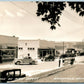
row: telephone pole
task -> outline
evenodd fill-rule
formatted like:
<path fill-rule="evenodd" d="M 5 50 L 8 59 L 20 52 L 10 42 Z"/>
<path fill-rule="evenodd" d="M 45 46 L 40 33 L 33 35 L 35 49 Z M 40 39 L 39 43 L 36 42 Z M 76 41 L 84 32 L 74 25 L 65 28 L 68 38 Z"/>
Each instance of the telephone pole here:
<path fill-rule="evenodd" d="M 63 55 L 64 53 L 64 40 L 63 42 Z"/>

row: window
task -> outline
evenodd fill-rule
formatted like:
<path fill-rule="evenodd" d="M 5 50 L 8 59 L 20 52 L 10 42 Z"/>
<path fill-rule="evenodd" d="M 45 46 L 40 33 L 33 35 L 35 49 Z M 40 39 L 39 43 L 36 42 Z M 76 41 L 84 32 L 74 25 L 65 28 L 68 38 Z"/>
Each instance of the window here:
<path fill-rule="evenodd" d="M 34 47 L 33 50 L 35 49 Z"/>
<path fill-rule="evenodd" d="M 29 49 L 32 50 L 32 48 Z"/>
<path fill-rule="evenodd" d="M 30 53 L 28 53 L 28 56 L 30 56 Z"/>
<path fill-rule="evenodd" d="M 28 48 L 28 50 L 35 50 L 35 48 Z"/>
<path fill-rule="evenodd" d="M 28 50 L 30 49 L 28 48 L 27 48 Z"/>
<path fill-rule="evenodd" d="M 23 50 L 23 48 L 21 47 L 19 47 L 19 50 Z"/>
<path fill-rule="evenodd" d="M 15 49 L 17 47 L 6 47 L 9 49 Z"/>

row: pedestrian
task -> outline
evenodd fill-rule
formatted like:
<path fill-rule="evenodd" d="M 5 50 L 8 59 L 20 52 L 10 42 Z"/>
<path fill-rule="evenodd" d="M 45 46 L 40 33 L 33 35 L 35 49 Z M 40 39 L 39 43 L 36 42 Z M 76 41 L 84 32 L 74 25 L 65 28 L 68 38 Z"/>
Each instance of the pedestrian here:
<path fill-rule="evenodd" d="M 59 68 L 61 64 L 61 58 L 59 56 Z"/>
<path fill-rule="evenodd" d="M 0 54 L 0 63 L 2 63 L 2 56 Z"/>
<path fill-rule="evenodd" d="M 73 65 L 75 60 L 76 59 L 71 59 L 71 60 L 70 64 Z"/>

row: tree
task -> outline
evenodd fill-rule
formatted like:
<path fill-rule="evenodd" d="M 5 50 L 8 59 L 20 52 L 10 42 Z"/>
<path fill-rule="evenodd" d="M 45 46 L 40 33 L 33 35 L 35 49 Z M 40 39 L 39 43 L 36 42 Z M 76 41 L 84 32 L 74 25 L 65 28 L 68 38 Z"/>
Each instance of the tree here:
<path fill-rule="evenodd" d="M 51 24 L 51 27 L 50 27 L 52 30 L 57 28 L 56 27 L 55 25 L 58 24 L 58 26 L 62 26 L 59 24 L 60 17 L 62 13 L 62 10 L 63 12 L 66 6 L 66 3 L 68 3 L 68 4 L 71 8 L 72 9 L 76 11 L 79 15 L 80 16 L 84 16 L 84 2 L 37 2 L 38 7 L 37 11 L 36 15 L 37 13 L 37 16 L 42 16 L 41 20 L 42 18 L 42 21 L 46 21 Z"/>

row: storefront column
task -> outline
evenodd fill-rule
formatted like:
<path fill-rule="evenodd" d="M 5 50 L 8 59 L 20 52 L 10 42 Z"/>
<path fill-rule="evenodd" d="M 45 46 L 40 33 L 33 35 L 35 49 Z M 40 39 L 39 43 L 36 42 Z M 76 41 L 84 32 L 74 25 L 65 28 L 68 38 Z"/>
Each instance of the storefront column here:
<path fill-rule="evenodd" d="M 16 47 L 15 54 L 15 58 L 18 58 L 18 47 Z"/>

